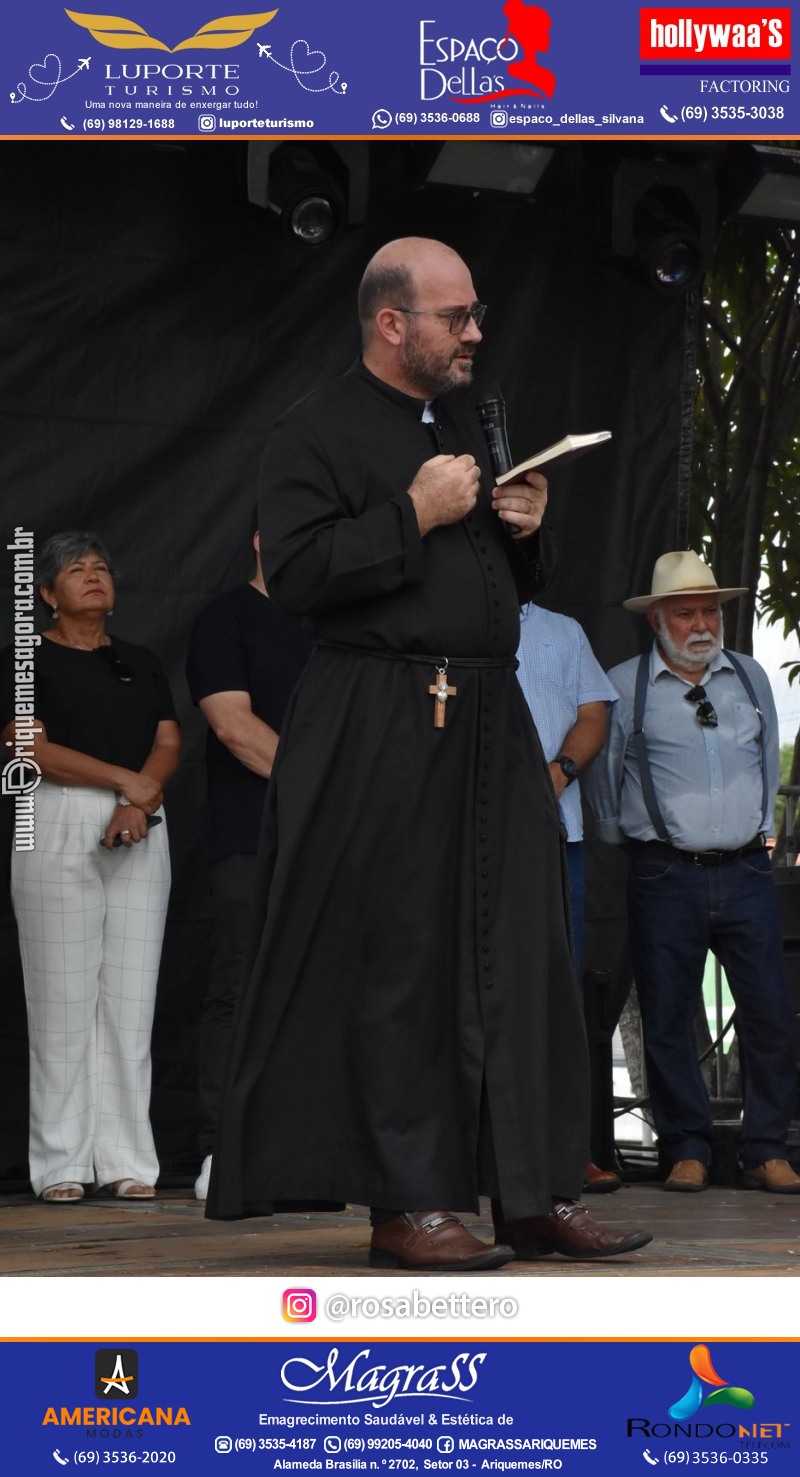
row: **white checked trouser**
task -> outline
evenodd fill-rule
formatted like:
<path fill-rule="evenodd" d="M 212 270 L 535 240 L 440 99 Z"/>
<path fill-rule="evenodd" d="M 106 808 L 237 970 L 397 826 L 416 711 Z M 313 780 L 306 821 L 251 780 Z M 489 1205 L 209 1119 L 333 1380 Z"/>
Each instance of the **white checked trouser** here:
<path fill-rule="evenodd" d="M 66 1180 L 103 1185 L 126 1177 L 152 1185 L 159 1174 L 149 1115 L 151 1077 L 150 1044 L 158 972 L 170 884 L 170 867 L 166 822 L 153 827 L 146 839 L 129 848 L 107 849 L 98 845 L 116 804 L 109 791 L 42 783 L 35 793 L 34 850 L 12 852 L 12 897 L 18 926 L 27 1005 L 30 1049 L 30 1176 L 34 1193 Z"/>

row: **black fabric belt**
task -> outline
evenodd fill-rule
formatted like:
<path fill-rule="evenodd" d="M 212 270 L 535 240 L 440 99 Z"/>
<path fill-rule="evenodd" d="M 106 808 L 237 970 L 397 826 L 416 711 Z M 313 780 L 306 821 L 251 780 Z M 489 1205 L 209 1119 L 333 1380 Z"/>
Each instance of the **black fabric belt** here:
<path fill-rule="evenodd" d="M 408 662 L 438 668 L 446 664 L 448 669 L 461 667 L 482 669 L 503 668 L 518 669 L 519 663 L 516 656 L 503 658 L 454 656 L 447 657 L 415 653 L 403 653 L 385 649 L 360 648 L 346 643 L 337 643 L 318 638 L 314 643 L 315 648 L 338 651 L 361 657 Z"/>
<path fill-rule="evenodd" d="M 626 842 L 626 850 L 633 856 L 656 860 L 660 859 L 703 867 L 716 867 L 737 861 L 746 855 L 762 851 L 766 845 L 765 838 L 760 835 L 739 849 L 695 852 L 685 851 L 660 841 L 647 842 L 630 839 Z"/>

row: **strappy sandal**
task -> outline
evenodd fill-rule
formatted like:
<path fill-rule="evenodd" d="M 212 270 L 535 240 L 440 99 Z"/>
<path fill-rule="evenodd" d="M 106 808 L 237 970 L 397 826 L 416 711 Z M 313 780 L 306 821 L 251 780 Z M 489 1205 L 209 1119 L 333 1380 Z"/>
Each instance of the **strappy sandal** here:
<path fill-rule="evenodd" d="M 131 1178 L 124 1178 L 103 1187 L 103 1191 L 111 1194 L 118 1199 L 149 1199 L 155 1197 L 155 1188 L 136 1181 Z"/>
<path fill-rule="evenodd" d="M 81 1201 L 84 1196 L 84 1190 L 82 1185 L 76 1182 L 67 1181 L 58 1183 L 47 1187 L 42 1191 L 39 1197 L 43 1203 L 61 1204 L 69 1204 Z"/>

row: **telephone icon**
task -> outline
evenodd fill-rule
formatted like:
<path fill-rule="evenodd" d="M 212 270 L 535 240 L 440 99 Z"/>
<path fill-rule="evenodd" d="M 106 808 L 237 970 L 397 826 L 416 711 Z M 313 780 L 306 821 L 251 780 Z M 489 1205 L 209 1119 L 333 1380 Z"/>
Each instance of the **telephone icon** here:
<path fill-rule="evenodd" d="M 60 120 L 61 125 L 68 131 L 75 131 L 75 126 L 68 122 L 65 116 L 62 116 Z"/>
<path fill-rule="evenodd" d="M 650 1454 L 648 1449 L 644 1449 L 643 1454 L 646 1461 L 651 1465 L 657 1465 L 659 1461 L 659 1458 L 653 1458 Z"/>
<path fill-rule="evenodd" d="M 666 106 L 662 106 L 660 109 L 660 113 L 663 118 L 670 123 L 674 123 L 678 121 L 677 115 L 674 116 L 670 114 Z"/>
<path fill-rule="evenodd" d="M 59 1464 L 64 1465 L 69 1465 L 69 1461 L 61 1456 L 59 1450 L 55 1449 L 53 1452 L 53 1457 Z"/>

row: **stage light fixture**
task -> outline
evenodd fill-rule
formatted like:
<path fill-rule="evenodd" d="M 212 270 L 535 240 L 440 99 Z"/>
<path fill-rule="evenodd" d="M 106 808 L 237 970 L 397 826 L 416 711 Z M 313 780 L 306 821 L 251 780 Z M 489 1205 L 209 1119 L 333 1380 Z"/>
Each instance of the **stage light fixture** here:
<path fill-rule="evenodd" d="M 332 173 L 320 167 L 314 155 L 302 149 L 278 151 L 271 161 L 268 208 L 279 217 L 283 233 L 307 246 L 325 245 L 340 229 L 344 215 L 344 199 L 338 183 Z"/>
<path fill-rule="evenodd" d="M 741 219 L 773 220 L 790 224 L 800 223 L 800 151 L 771 145 L 736 143 L 730 148 L 726 173 L 726 203 L 729 214 Z"/>
<path fill-rule="evenodd" d="M 508 141 L 446 143 L 442 145 L 426 176 L 425 185 L 444 185 L 470 189 L 476 193 L 485 191 L 531 197 L 549 165 L 555 150 L 551 147 Z"/>
<path fill-rule="evenodd" d="M 269 211 L 286 237 L 309 249 L 327 245 L 345 226 L 362 224 L 366 216 L 368 188 L 368 158 L 365 146 L 327 143 L 313 147 L 260 141 L 249 144 L 248 152 L 248 197 L 251 202 Z"/>
<path fill-rule="evenodd" d="M 676 295 L 687 290 L 711 264 L 716 231 L 717 209 L 716 187 L 710 173 L 698 163 L 689 167 L 656 159 L 628 158 L 617 162 L 612 181 L 612 230 L 611 255 L 617 264 L 663 294 Z"/>

